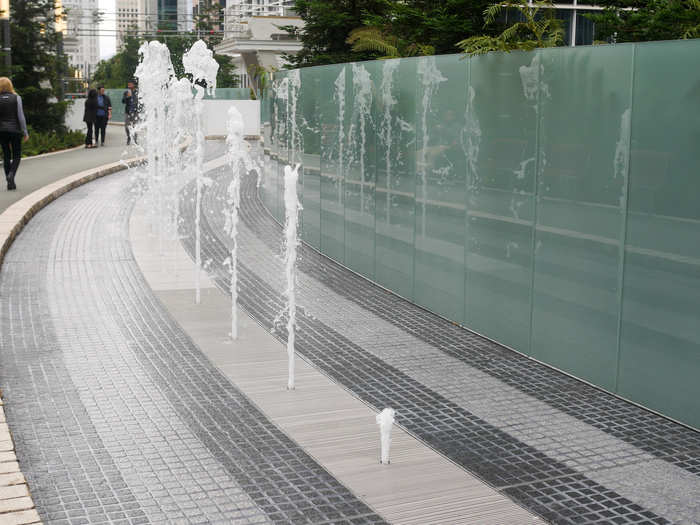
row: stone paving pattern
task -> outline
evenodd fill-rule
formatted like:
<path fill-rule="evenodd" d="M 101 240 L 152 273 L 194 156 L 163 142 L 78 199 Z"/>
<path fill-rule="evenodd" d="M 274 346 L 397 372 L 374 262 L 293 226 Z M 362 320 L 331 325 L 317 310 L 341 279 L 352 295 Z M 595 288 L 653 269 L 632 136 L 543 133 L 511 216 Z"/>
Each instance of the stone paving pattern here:
<path fill-rule="evenodd" d="M 314 364 L 372 406 L 398 408 L 400 424 L 432 446 L 538 514 L 556 523 L 700 523 L 700 434 L 626 402 L 501 347 L 406 302 L 350 272 L 305 246 L 300 257 L 299 329 L 296 349 Z M 285 338 L 284 328 L 272 325 L 284 302 L 280 293 L 283 288 L 280 258 L 281 229 L 257 199 L 254 175 L 244 182 L 239 255 L 240 303 L 261 323 Z M 204 258 L 222 290 L 228 290 L 228 270 L 223 264 L 231 244 L 224 230 L 226 194 L 231 171 L 224 168 L 209 174 L 215 181 L 205 196 L 203 230 Z M 183 215 L 192 218 L 191 198 L 181 200 Z M 191 230 L 183 228 L 185 247 L 192 252 Z"/>
<path fill-rule="evenodd" d="M 17 454 L 43 521 L 57 524 L 114 523 L 384 523 L 381 519 L 279 430 L 209 362 L 163 308 L 147 286 L 132 255 L 128 238 L 128 221 L 135 197 L 129 174 L 116 174 L 65 194 L 36 215 L 10 248 L 0 273 L 0 383 L 4 388 L 8 420 L 16 440 Z"/>

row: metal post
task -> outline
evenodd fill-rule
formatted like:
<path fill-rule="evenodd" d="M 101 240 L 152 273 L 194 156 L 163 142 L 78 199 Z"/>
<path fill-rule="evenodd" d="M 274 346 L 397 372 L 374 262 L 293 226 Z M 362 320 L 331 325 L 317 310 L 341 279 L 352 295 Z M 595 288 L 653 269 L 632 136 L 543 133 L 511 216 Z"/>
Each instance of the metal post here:
<path fill-rule="evenodd" d="M 9 15 L 7 18 L 3 17 L 2 20 L 3 44 L 4 64 L 7 70 L 6 74 L 10 75 L 11 64 L 12 66 L 11 55 L 11 46 L 10 23 Z"/>
<path fill-rule="evenodd" d="M 57 44 L 57 72 L 58 82 L 57 97 L 59 101 L 62 101 L 64 97 L 64 89 L 63 54 L 64 50 L 63 41 L 63 33 L 59 31 L 57 34 L 58 39 Z"/>

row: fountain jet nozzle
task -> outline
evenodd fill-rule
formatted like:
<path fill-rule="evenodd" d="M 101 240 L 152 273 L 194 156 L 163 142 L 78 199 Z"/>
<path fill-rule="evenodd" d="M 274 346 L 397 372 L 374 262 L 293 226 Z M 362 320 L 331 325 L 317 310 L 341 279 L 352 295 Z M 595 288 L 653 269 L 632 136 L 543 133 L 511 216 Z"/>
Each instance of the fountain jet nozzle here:
<path fill-rule="evenodd" d="M 391 432 L 395 419 L 396 411 L 390 408 L 386 408 L 376 415 L 376 422 L 380 428 L 380 441 L 381 445 L 380 464 L 390 464 L 389 453 L 390 453 L 391 437 Z"/>

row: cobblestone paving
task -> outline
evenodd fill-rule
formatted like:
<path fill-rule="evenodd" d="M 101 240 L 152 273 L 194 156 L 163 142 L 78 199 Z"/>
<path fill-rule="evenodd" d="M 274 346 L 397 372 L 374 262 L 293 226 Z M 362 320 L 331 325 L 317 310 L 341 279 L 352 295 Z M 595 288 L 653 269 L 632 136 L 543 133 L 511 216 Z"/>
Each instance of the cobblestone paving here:
<path fill-rule="evenodd" d="M 201 353 L 151 294 L 132 256 L 128 240 L 128 219 L 133 202 L 128 175 L 119 174 L 88 184 L 61 197 L 34 217 L 13 245 L 0 272 L 0 381 L 5 393 L 8 420 L 16 440 L 17 453 L 43 520 L 49 523 L 380 523 L 384 522 L 267 420 Z"/>
<path fill-rule="evenodd" d="M 299 331 L 296 348 L 307 358 L 371 405 L 398 407 L 401 425 L 535 512 L 557 523 L 700 523 L 698 462 L 700 451 L 700 435 L 526 359 L 413 306 L 358 277 L 306 247 L 301 256 Z M 272 256 L 280 251 L 281 230 L 255 196 L 255 183 L 251 176 L 245 181 L 239 256 L 242 267 L 240 302 L 268 328 L 282 305 L 281 263 Z M 229 179 L 225 168 L 213 174 L 215 182 L 205 197 L 204 249 L 219 286 L 228 291 L 227 272 L 221 261 L 228 255 L 222 208 Z M 665 483 L 665 490 L 653 492 L 654 484 Z M 192 213 L 184 198 L 185 214 Z"/>

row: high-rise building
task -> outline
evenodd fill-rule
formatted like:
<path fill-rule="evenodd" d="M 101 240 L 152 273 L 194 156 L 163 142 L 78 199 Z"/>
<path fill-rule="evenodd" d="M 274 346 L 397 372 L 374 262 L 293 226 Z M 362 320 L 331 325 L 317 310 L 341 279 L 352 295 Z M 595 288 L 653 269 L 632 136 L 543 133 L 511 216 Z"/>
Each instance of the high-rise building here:
<path fill-rule="evenodd" d="M 186 31 L 191 29 L 191 8 L 187 7 L 191 5 L 191 0 L 157 0 L 157 13 L 158 29 L 166 31 Z"/>
<path fill-rule="evenodd" d="M 145 21 L 143 18 L 145 14 L 142 9 L 143 0 L 116 0 L 115 4 L 116 16 L 117 44 L 117 49 L 121 49 L 123 45 L 125 37 L 129 32 L 136 34 L 143 29 Z"/>
<path fill-rule="evenodd" d="M 224 31 L 225 9 L 227 5 L 227 0 L 192 0 L 192 16 L 193 22 L 196 26 L 196 21 L 208 11 L 211 16 L 212 28 L 217 31 Z M 218 13 L 213 9 L 214 7 L 218 8 Z"/>
<path fill-rule="evenodd" d="M 164 32 L 175 31 L 188 31 L 192 29 L 192 0 L 116 0 L 116 26 L 118 38 L 117 45 L 119 49 L 123 44 L 124 38 L 130 31 L 138 35 L 147 35 L 155 33 L 159 30 Z"/>
<path fill-rule="evenodd" d="M 232 56 L 234 64 L 240 72 L 240 86 L 247 87 L 250 81 L 247 73 L 253 68 L 263 67 L 268 69 L 275 68 L 279 69 L 285 65 L 284 56 L 297 53 L 301 48 L 301 42 L 295 36 L 280 28 L 284 26 L 294 26 L 301 29 L 304 23 L 292 8 L 294 0 L 227 0 L 225 11 L 224 38 L 215 48 L 217 53 Z"/>
<path fill-rule="evenodd" d="M 65 35 L 67 38 L 65 44 L 64 51 L 68 56 L 69 62 L 79 73 L 82 78 L 90 79 L 100 58 L 98 23 L 99 19 L 98 0 L 63 0 L 62 5 L 67 14 Z"/>
<path fill-rule="evenodd" d="M 227 16 L 242 17 L 265 16 L 295 16 L 292 12 L 294 5 L 294 0 L 228 0 L 226 7 Z"/>

